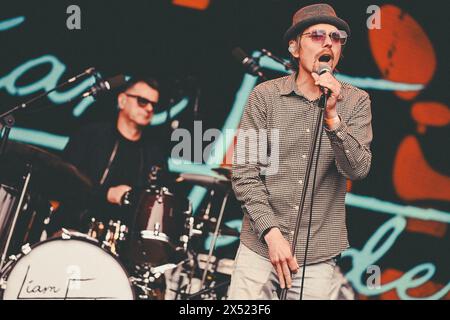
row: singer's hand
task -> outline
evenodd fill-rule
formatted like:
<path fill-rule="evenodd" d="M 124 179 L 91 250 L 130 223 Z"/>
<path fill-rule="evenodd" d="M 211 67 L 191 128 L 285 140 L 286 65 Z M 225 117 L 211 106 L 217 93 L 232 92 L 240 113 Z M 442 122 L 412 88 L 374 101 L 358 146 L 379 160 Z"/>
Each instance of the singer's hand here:
<path fill-rule="evenodd" d="M 122 205 L 121 204 L 121 200 L 124 194 L 132 189 L 130 186 L 124 185 L 120 185 L 118 186 L 112 187 L 108 189 L 107 196 L 107 201 L 112 204 Z"/>
<path fill-rule="evenodd" d="M 281 288 L 290 288 L 292 284 L 291 271 L 294 273 L 298 272 L 299 267 L 295 258 L 293 257 L 289 243 L 283 236 L 278 228 L 273 228 L 264 236 L 265 240 L 268 245 L 269 253 L 269 257 L 272 264 L 277 272 L 280 283 Z"/>
<path fill-rule="evenodd" d="M 326 119 L 335 119 L 338 115 L 336 109 L 336 104 L 341 94 L 341 85 L 334 76 L 330 72 L 326 72 L 319 76 L 317 73 L 313 72 L 311 75 L 315 81 L 315 85 L 323 87 L 327 90 L 331 91 L 331 93 L 327 100 L 327 104 L 324 111 L 324 115 Z"/>

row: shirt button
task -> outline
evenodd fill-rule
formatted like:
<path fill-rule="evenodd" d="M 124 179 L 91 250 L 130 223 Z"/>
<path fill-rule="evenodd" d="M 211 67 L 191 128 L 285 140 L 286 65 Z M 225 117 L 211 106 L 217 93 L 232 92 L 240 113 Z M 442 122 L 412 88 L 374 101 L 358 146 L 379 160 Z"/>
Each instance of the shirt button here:
<path fill-rule="evenodd" d="M 303 157 L 301 158 L 306 159 L 306 155 L 305 154 L 301 156 Z"/>
<path fill-rule="evenodd" d="M 307 133 L 310 133 L 310 129 L 308 127 L 306 130 Z"/>
<path fill-rule="evenodd" d="M 299 206 L 297 205 L 293 207 L 295 210 L 299 210 Z"/>
<path fill-rule="evenodd" d="M 294 231 L 290 231 L 290 234 L 293 235 L 294 235 Z"/>
<path fill-rule="evenodd" d="M 299 180 L 298 182 L 299 184 L 303 184 L 303 180 Z"/>
<path fill-rule="evenodd" d="M 349 153 L 351 152 L 347 149 L 346 148 L 345 153 L 349 154 L 347 153 Z"/>

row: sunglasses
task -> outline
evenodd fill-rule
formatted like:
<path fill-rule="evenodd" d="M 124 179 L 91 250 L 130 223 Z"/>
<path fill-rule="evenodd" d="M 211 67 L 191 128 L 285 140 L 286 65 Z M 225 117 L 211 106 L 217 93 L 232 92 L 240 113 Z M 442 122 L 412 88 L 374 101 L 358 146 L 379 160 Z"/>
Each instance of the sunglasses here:
<path fill-rule="evenodd" d="M 150 103 L 155 110 L 158 106 L 158 103 L 153 101 L 151 101 L 143 97 L 127 93 L 125 93 L 126 96 L 131 97 L 136 99 L 137 101 L 138 106 L 143 108 L 147 106 Z"/>
<path fill-rule="evenodd" d="M 345 44 L 347 40 L 348 36 L 346 32 L 342 30 L 337 30 L 339 31 L 334 31 L 329 33 L 328 35 L 330 38 L 333 44 L 338 44 L 345 45 Z M 322 43 L 326 40 L 327 34 L 328 33 L 324 30 L 318 29 L 320 30 L 313 30 L 313 31 L 302 34 L 300 35 L 302 36 L 307 35 L 314 41 L 312 42 Z"/>

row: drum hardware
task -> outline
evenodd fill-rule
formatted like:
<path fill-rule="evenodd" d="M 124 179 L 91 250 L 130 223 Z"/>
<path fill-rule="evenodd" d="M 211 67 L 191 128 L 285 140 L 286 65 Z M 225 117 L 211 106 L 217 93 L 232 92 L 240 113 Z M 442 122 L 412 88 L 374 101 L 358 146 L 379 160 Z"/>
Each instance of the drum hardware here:
<path fill-rule="evenodd" d="M 204 254 L 198 254 L 197 257 L 198 268 L 204 271 L 207 266 L 209 267 L 208 271 L 212 273 L 219 273 L 225 275 L 231 275 L 234 267 L 234 260 L 225 258 L 220 259 L 213 255 L 210 259 L 210 263 L 211 264 L 207 265 L 207 261 L 208 255 Z"/>
<path fill-rule="evenodd" d="M 217 174 L 213 176 L 209 175 L 194 174 L 186 173 L 181 173 L 176 181 L 179 183 L 185 182 L 190 183 L 208 188 L 212 188 L 217 189 L 224 191 L 231 191 L 231 180 L 226 177 L 222 175 Z"/>
<path fill-rule="evenodd" d="M 131 193 L 131 190 L 128 191 L 123 194 L 121 201 L 121 206 L 127 206 L 131 205 L 131 201 L 130 197 Z"/>
<path fill-rule="evenodd" d="M 91 218 L 91 219 L 87 233 L 88 236 L 98 240 L 100 239 L 101 235 L 103 235 L 104 231 L 104 224 L 101 222 L 97 222 L 95 218 Z"/>
<path fill-rule="evenodd" d="M 138 298 L 142 300 L 159 300 L 163 299 L 163 291 L 165 291 L 165 281 L 164 272 L 177 267 L 177 265 L 173 264 L 169 264 L 161 266 L 155 268 L 145 264 L 142 265 L 138 265 L 134 267 L 134 275 L 130 279 L 131 283 L 139 290 Z"/>
<path fill-rule="evenodd" d="M 217 221 L 216 227 L 213 236 L 211 240 L 208 256 L 205 269 L 203 273 L 202 279 L 201 282 L 201 288 L 203 288 L 208 272 L 209 265 L 211 260 L 217 239 L 219 236 L 220 228 L 223 217 L 223 216 L 228 199 L 229 195 L 229 190 L 225 195 L 223 199 L 222 204 Z"/>
<path fill-rule="evenodd" d="M 126 240 L 126 236 L 128 232 L 128 229 L 126 225 L 122 224 L 120 220 L 115 221 L 111 220 L 110 220 L 108 229 L 107 229 L 105 238 L 102 243 L 103 245 L 108 247 L 110 251 L 116 255 L 118 255 L 118 247 L 120 243 Z"/>
<path fill-rule="evenodd" d="M 185 297 L 185 300 L 191 300 L 195 298 L 199 297 L 203 300 L 206 300 L 217 299 L 217 295 L 216 291 L 221 288 L 229 285 L 231 280 L 227 280 L 216 285 L 211 285 L 211 287 L 201 290 L 195 293 Z"/>
<path fill-rule="evenodd" d="M 233 272 L 234 266 L 234 260 L 225 258 L 219 259 L 217 257 L 213 256 L 211 257 L 209 266 L 206 264 L 208 257 L 206 254 L 198 254 L 197 256 L 197 260 L 199 269 L 204 270 L 208 267 L 208 272 L 213 273 L 219 273 L 223 275 L 231 276 Z"/>
<path fill-rule="evenodd" d="M 62 240 L 70 240 L 72 237 L 72 235 L 70 231 L 64 228 L 62 228 L 62 232 L 61 236 Z"/>
<path fill-rule="evenodd" d="M 29 243 L 26 244 L 21 247 L 21 252 L 25 255 L 29 254 L 30 253 L 32 249 Z"/>
<path fill-rule="evenodd" d="M 208 261 L 208 255 L 204 254 L 198 254 L 197 257 L 198 266 L 201 270 L 205 270 L 207 267 L 209 272 L 213 273 L 215 271 L 216 267 L 217 258 L 215 256 L 211 256 L 209 259 L 209 264 Z"/>
<path fill-rule="evenodd" d="M 95 218 L 91 218 L 91 220 L 87 234 L 88 236 L 93 238 L 97 240 L 101 243 L 104 248 L 108 248 L 111 252 L 117 256 L 119 255 L 119 245 L 125 241 L 128 233 L 128 227 L 119 220 L 115 221 L 110 219 L 107 229 L 103 223 L 104 222 L 97 222 Z"/>
<path fill-rule="evenodd" d="M 209 218 L 208 220 L 204 220 L 204 215 L 199 221 L 197 225 L 197 229 L 202 230 L 206 233 L 213 233 L 215 230 L 217 226 L 217 219 L 213 217 Z M 229 227 L 225 224 L 222 224 L 222 225 L 219 230 L 219 235 L 224 236 L 240 237 L 240 233 L 239 231 Z M 203 233 L 202 231 L 199 232 Z"/>
<path fill-rule="evenodd" d="M 163 265 L 158 267 L 152 268 L 152 272 L 156 273 L 157 272 L 162 273 L 166 273 L 166 272 L 174 269 L 185 263 L 190 259 L 186 259 L 181 262 L 177 264 L 172 264 L 174 263 Z"/>
<path fill-rule="evenodd" d="M 210 215 L 212 204 L 211 198 L 212 199 L 213 199 L 215 194 L 215 189 L 211 189 L 210 192 L 210 198 L 209 196 L 210 201 L 208 201 L 206 208 L 203 215 L 203 220 L 208 220 Z"/>
<path fill-rule="evenodd" d="M 6 257 L 9 251 L 12 238 L 19 215 L 22 209 L 25 196 L 28 190 L 29 183 L 31 178 L 31 165 L 27 166 L 28 171 L 25 177 L 24 186 L 23 184 L 22 190 L 19 201 L 16 208 L 11 225 L 9 226 L 9 230 L 7 230 L 7 237 L 5 245 L 3 246 L 3 250 L 2 255 L 0 261 L 0 271 L 3 268 L 6 261 Z"/>
<path fill-rule="evenodd" d="M 47 217 L 43 220 L 44 230 L 43 230 L 39 239 L 39 241 L 42 241 L 47 240 L 48 236 L 47 229 L 50 225 L 51 219 L 56 209 L 52 206 L 50 206 L 49 209 L 49 213 Z"/>
<path fill-rule="evenodd" d="M 185 254 L 188 250 L 188 244 L 191 239 L 195 236 L 202 235 L 203 233 L 201 229 L 201 226 L 197 225 L 193 225 L 195 224 L 195 218 L 191 216 L 186 220 L 185 229 L 187 230 L 187 234 L 185 234 L 180 237 L 180 241 L 182 244 L 182 249 Z M 191 212 L 193 211 L 188 211 Z"/>

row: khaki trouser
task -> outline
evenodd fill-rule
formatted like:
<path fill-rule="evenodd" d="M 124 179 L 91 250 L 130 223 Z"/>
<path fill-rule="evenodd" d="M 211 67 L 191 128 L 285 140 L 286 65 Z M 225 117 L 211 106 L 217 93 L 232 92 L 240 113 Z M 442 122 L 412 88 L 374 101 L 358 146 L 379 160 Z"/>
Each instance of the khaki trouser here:
<path fill-rule="evenodd" d="M 270 261 L 254 252 L 241 243 L 236 256 L 235 265 L 228 293 L 228 299 L 233 300 L 278 300 L 278 294 L 280 291 L 279 280 L 276 272 Z M 335 259 L 331 259 L 324 262 L 306 266 L 303 296 L 303 300 L 328 300 L 336 296 L 335 291 L 339 289 L 334 280 L 336 268 L 336 263 Z M 293 275 L 292 286 L 288 291 L 287 300 L 298 300 L 300 296 L 301 281 L 303 269 L 301 267 L 297 273 Z"/>

